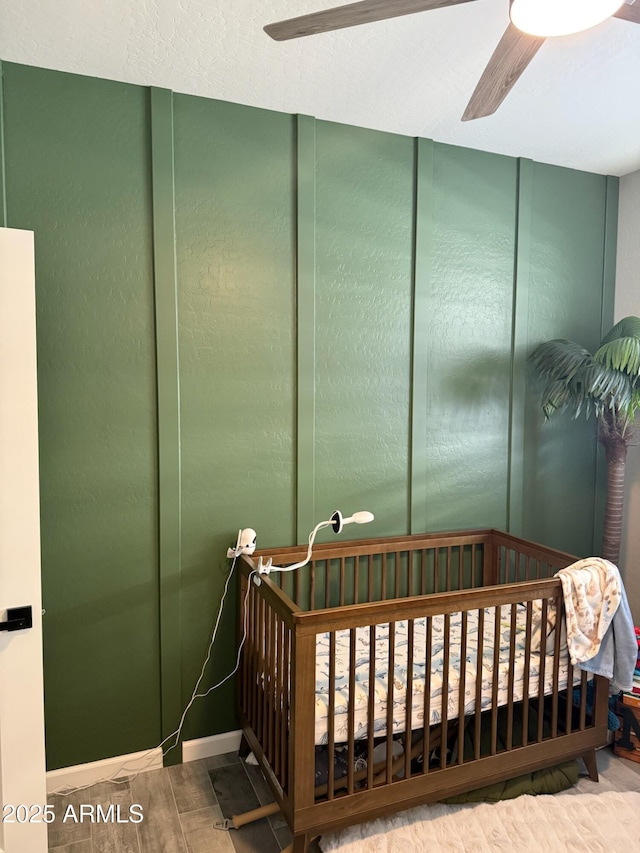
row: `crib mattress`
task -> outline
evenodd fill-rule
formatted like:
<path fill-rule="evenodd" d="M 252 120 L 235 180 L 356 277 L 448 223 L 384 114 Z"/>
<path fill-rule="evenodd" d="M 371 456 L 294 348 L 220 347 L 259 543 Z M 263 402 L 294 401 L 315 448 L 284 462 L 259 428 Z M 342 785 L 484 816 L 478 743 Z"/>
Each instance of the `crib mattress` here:
<path fill-rule="evenodd" d="M 525 679 L 526 606 L 518 604 L 515 637 L 516 656 L 511 690 L 509 656 L 511 629 L 511 606 L 503 607 L 500 614 L 498 668 L 494 673 L 495 608 L 486 608 L 484 614 L 482 661 L 478 663 L 479 612 L 467 611 L 467 628 L 464 715 L 475 713 L 477 678 L 482 678 L 481 711 L 491 707 L 495 678 L 499 705 L 507 704 L 511 693 L 515 702 L 524 699 Z M 335 631 L 334 743 L 349 740 L 349 716 L 350 631 Z M 368 737 L 368 714 L 370 667 L 370 630 L 369 626 L 356 629 L 355 649 L 354 738 L 360 739 Z M 390 625 L 386 622 L 375 627 L 374 737 L 386 735 L 387 723 Z M 409 622 L 395 622 L 393 649 L 394 665 L 393 694 L 393 733 L 404 732 L 406 725 L 408 649 L 409 645 Z M 411 711 L 411 729 L 424 728 L 427 648 L 427 619 L 415 619 L 413 623 L 413 651 Z M 316 653 L 315 742 L 319 745 L 328 743 L 330 638 L 330 633 L 318 635 Z M 445 620 L 442 615 L 432 618 L 430 696 L 428 704 L 428 726 L 441 722 L 445 645 Z M 459 717 L 462 623 L 462 612 L 450 616 L 447 717 L 450 721 Z M 532 648 L 529 660 L 529 696 L 538 696 L 541 658 L 539 649 Z M 569 660 L 565 645 L 559 656 L 558 690 L 567 687 Z M 543 691 L 550 694 L 554 681 L 554 657 L 546 654 Z"/>

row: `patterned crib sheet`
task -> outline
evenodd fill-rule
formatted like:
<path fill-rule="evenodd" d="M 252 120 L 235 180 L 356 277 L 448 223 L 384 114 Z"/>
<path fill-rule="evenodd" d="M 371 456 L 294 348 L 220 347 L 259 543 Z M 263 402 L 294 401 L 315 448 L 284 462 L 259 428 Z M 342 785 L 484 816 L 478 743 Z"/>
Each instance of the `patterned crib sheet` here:
<path fill-rule="evenodd" d="M 498 705 L 507 704 L 509 697 L 509 653 L 511 633 L 511 606 L 504 606 L 500 612 L 499 653 L 498 671 L 494 673 L 495 608 L 485 608 L 480 676 L 482 680 L 481 709 L 491 708 L 494 678 L 498 680 Z M 350 631 L 335 631 L 334 743 L 348 741 L 350 649 Z M 356 739 L 367 738 L 370 665 L 370 626 L 356 629 L 355 651 L 354 732 Z M 389 623 L 376 626 L 375 640 L 374 733 L 376 737 L 386 735 L 387 722 L 389 651 Z M 409 622 L 395 622 L 393 700 L 393 733 L 404 732 L 406 720 Z M 330 633 L 318 635 L 316 651 L 315 745 L 328 744 Z M 423 728 L 427 631 L 427 618 L 414 619 L 411 729 Z M 429 726 L 441 722 L 444 661 L 445 657 L 444 616 L 435 616 L 432 620 L 430 699 L 428 705 Z M 459 716 L 460 663 L 462 628 L 462 612 L 450 616 L 447 715 L 450 721 Z M 464 714 L 469 715 L 475 711 L 478 664 L 479 611 L 468 611 L 467 630 Z M 523 699 L 525 669 L 526 605 L 517 606 L 515 641 L 516 654 L 513 678 L 513 700 Z M 530 655 L 529 696 L 538 695 L 541 658 L 534 638 Z M 569 660 L 565 643 L 560 650 L 558 689 L 567 687 Z M 550 693 L 553 685 L 554 657 L 548 653 L 545 663 L 544 684 L 545 693 Z"/>

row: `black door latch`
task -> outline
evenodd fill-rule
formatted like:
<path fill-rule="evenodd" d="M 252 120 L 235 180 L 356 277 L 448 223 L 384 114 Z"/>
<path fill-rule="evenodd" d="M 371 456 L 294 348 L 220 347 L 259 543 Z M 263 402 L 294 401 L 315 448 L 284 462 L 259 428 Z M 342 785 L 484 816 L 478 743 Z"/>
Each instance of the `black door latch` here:
<path fill-rule="evenodd" d="M 25 606 L 23 607 L 9 608 L 7 611 L 7 621 L 0 623 L 0 631 L 13 631 L 31 628 L 33 626 L 32 613 L 32 606 Z"/>

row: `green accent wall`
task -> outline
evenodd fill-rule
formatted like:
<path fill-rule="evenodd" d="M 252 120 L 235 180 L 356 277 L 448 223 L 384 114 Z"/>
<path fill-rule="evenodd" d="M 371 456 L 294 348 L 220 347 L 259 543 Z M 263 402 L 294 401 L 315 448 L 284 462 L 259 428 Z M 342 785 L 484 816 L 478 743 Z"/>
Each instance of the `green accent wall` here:
<path fill-rule="evenodd" d="M 534 164 L 530 190 L 531 218 L 529 272 L 527 303 L 527 339 L 530 349 L 539 341 L 552 338 L 570 338 L 593 350 L 597 347 L 602 336 L 603 310 L 610 311 L 610 284 L 606 282 L 605 247 L 610 252 L 612 236 L 606 228 L 607 194 L 607 177 Z M 536 380 L 529 369 L 525 419 L 524 494 L 524 535 L 581 555 L 600 542 L 600 531 L 594 531 L 594 503 L 597 499 L 597 441 L 595 419 L 574 421 L 567 413 L 543 424 L 535 392 Z"/>
<path fill-rule="evenodd" d="M 315 490 L 317 519 L 328 518 L 336 508 L 349 514 L 360 509 L 370 510 L 377 517 L 375 528 L 366 528 L 363 535 L 386 535 L 407 531 L 409 503 L 408 486 L 413 218 L 413 142 L 410 138 L 318 121 L 316 173 L 316 475 Z M 352 524 L 342 535 L 351 538 L 361 537 L 364 529 Z M 325 540 L 334 535 L 325 531 Z"/>
<path fill-rule="evenodd" d="M 152 747 L 176 728 L 199 675 L 230 569 L 225 554 L 241 527 L 255 527 L 260 547 L 293 544 L 334 510 L 372 510 L 377 520 L 364 530 L 351 525 L 343 535 L 350 538 L 493 525 L 586 555 L 599 540 L 603 479 L 592 425 L 561 420 L 544 426 L 526 355 L 541 340 L 562 335 L 593 346 L 612 312 L 617 179 L 380 132 L 158 90 L 4 63 L 0 155 L 8 226 L 35 230 L 42 487 L 42 535 L 48 764 L 52 769 Z M 191 707 L 182 736 L 188 740 L 236 728 L 232 680 Z M 236 644 L 236 589 L 232 578 L 214 650 L 199 689 L 202 694 L 234 669 Z"/>
<path fill-rule="evenodd" d="M 478 526 L 507 527 L 507 505 L 511 339 L 513 299 L 517 162 L 511 158 L 437 144 L 434 151 L 432 215 L 432 259 L 429 275 L 428 315 L 424 332 L 428 339 L 427 414 L 426 452 L 427 462 L 427 507 L 423 524 L 429 531 Z"/>
<path fill-rule="evenodd" d="M 239 527 L 254 527 L 263 547 L 294 539 L 295 531 L 295 189 L 294 180 L 295 122 L 294 117 L 185 95 L 175 95 L 176 214 L 182 446 L 182 694 L 186 705 L 200 672 L 229 569 L 225 550 L 235 543 Z M 230 682 L 193 706 L 184 731 L 185 739 L 236 728 L 234 684 Z M 236 657 L 235 584 L 231 585 L 204 691 L 232 671 Z"/>
<path fill-rule="evenodd" d="M 8 226 L 36 232 L 38 379 L 39 395 L 44 649 L 47 758 L 51 769 L 152 747 L 160 741 L 160 680 L 159 631 L 156 366 L 155 362 L 149 94 L 144 88 L 6 64 L 3 68 L 7 213 Z"/>

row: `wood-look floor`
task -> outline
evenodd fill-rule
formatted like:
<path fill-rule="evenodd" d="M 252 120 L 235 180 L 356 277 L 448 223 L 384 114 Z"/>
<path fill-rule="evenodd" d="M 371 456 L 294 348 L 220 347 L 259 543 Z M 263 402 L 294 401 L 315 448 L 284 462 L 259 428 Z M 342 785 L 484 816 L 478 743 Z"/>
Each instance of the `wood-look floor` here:
<path fill-rule="evenodd" d="M 292 841 L 284 820 L 278 815 L 226 833 L 214 828 L 214 821 L 253 809 L 272 801 L 271 793 L 258 767 L 248 765 L 232 753 L 141 774 L 123 785 L 101 783 L 67 797 L 56 795 L 48 800 L 54 807 L 56 821 L 49 826 L 49 850 L 58 853 L 206 853 L 276 853 Z M 609 790 L 640 792 L 640 764 L 615 757 L 609 747 L 596 753 L 601 782 L 595 783 L 582 776 L 577 785 L 559 796 Z M 102 805 L 105 811 L 110 805 L 119 806 L 120 824 L 114 819 L 107 822 L 73 821 L 73 815 L 79 815 L 81 804 Z M 138 824 L 126 821 L 132 803 L 142 806 L 144 818 Z M 66 813 L 71 819 L 62 820 Z"/>

